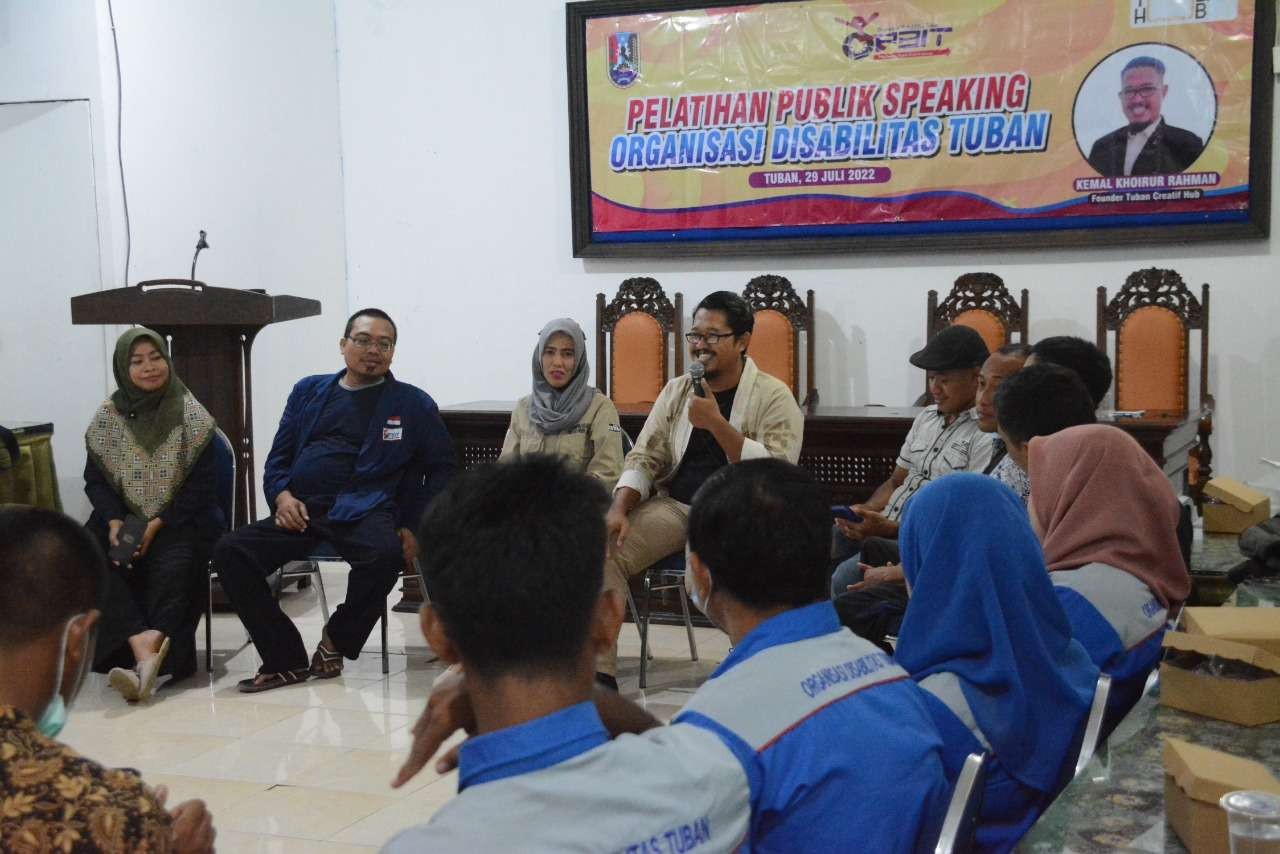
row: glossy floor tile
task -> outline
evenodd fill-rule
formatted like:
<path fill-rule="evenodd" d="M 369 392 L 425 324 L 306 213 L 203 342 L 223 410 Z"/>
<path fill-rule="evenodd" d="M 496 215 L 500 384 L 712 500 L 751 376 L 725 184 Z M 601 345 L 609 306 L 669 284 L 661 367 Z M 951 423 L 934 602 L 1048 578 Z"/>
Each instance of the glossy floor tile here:
<path fill-rule="evenodd" d="M 375 851 L 399 830 L 424 822 L 456 793 L 456 774 L 441 776 L 428 767 L 401 790 L 391 790 L 390 781 L 409 751 L 412 727 L 436 678 L 444 669 L 422 640 L 416 614 L 388 613 L 389 674 L 381 673 L 381 640 L 376 627 L 358 662 L 345 662 L 344 676 L 254 695 L 237 692 L 235 683 L 253 674 L 261 663 L 234 614 L 216 613 L 213 627 L 214 669 L 162 690 L 147 704 L 129 705 L 110 689 L 102 675 L 91 675 L 73 709 L 63 739 L 80 752 L 108 766 L 137 768 L 151 785 L 168 787 L 170 805 L 192 798 L 204 799 L 215 818 L 218 851 L 335 854 Z M 653 626 L 647 692 L 638 691 L 639 641 L 634 625 L 625 624 L 620 643 L 621 691 L 667 721 L 728 653 L 727 639 L 716 630 L 696 630 L 699 659 L 692 662 L 685 632 L 680 627 Z M 286 593 L 281 605 L 297 624 L 309 648 L 319 642 L 323 621 L 315 589 Z M 331 608 L 341 601 L 346 589 L 343 565 L 327 564 L 323 575 Z M 198 638 L 203 665 L 203 625 Z"/>

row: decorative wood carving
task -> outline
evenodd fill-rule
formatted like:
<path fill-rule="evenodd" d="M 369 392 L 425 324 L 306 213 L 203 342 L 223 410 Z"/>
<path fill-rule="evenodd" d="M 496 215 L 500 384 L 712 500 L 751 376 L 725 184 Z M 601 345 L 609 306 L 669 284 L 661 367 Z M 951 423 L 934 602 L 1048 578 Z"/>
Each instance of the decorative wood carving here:
<path fill-rule="evenodd" d="M 1021 329 L 1023 310 L 1008 291 L 1002 279 L 997 275 L 985 272 L 965 273 L 957 278 L 951 291 L 943 302 L 937 307 L 935 315 L 938 328 L 949 324 L 962 312 L 977 309 L 987 311 L 1001 319 L 1006 329 Z"/>
<path fill-rule="evenodd" d="M 809 309 L 797 294 L 788 279 L 779 275 L 765 274 L 751 279 L 744 290 L 742 295 L 754 311 L 767 310 L 774 310 L 785 316 L 797 331 L 802 330 L 811 332 L 810 325 Z"/>
<path fill-rule="evenodd" d="M 602 330 L 612 332 L 616 323 L 625 315 L 635 311 L 642 311 L 654 317 L 659 323 L 665 333 L 671 332 L 676 318 L 676 310 L 663 291 L 658 281 L 650 277 L 633 277 L 623 281 L 615 297 L 603 310 L 601 318 Z"/>
<path fill-rule="evenodd" d="M 1187 287 L 1182 278 L 1176 271 L 1168 269 L 1149 268 L 1130 273 L 1121 289 L 1103 309 L 1103 321 L 1107 329 L 1118 330 L 1125 319 L 1137 309 L 1150 306 L 1166 308 L 1177 315 L 1187 329 L 1204 329 L 1204 311 L 1201 303 Z"/>

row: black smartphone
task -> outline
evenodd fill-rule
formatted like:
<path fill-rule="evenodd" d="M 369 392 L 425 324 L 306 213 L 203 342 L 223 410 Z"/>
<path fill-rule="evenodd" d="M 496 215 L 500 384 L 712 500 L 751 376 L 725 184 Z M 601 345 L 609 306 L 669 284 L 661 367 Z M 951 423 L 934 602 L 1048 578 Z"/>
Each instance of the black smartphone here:
<path fill-rule="evenodd" d="M 146 528 L 146 521 L 135 515 L 129 513 L 117 534 L 118 545 L 111 547 L 108 552 L 109 559 L 123 569 L 131 568 L 134 554 L 138 548 Z"/>
<path fill-rule="evenodd" d="M 854 512 L 849 506 L 843 505 L 833 505 L 831 509 L 833 517 L 845 519 L 853 523 L 858 523 L 863 521 L 863 517 Z"/>

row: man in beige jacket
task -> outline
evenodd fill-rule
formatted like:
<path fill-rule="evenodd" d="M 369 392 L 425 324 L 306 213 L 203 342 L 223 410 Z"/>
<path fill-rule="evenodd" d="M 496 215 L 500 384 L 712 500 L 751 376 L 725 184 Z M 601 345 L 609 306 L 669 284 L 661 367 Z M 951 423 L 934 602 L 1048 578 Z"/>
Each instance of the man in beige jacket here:
<path fill-rule="evenodd" d="M 627 456 L 606 519 L 609 537 L 609 554 L 605 569 L 605 587 L 625 595 L 626 580 L 685 547 L 689 506 L 696 491 L 707 478 L 725 464 L 771 456 L 796 464 L 800 454 L 805 419 L 790 389 L 782 381 L 761 372 L 747 355 L 754 318 L 749 305 L 737 294 L 721 290 L 705 297 L 694 311 L 692 331 L 686 335 L 691 358 L 705 366 L 705 379 L 696 383 L 688 374 L 672 379 L 660 393 L 631 452 Z M 611 651 L 597 659 L 598 680 L 616 687 L 617 641 Z"/>

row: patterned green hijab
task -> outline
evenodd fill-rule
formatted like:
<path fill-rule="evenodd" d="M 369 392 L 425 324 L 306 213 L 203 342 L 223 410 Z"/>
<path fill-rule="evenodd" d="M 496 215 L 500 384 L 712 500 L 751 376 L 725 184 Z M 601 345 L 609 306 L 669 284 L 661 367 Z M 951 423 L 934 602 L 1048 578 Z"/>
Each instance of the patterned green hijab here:
<path fill-rule="evenodd" d="M 127 428 L 139 446 L 149 454 L 154 452 L 175 429 L 184 423 L 184 400 L 188 391 L 175 372 L 163 336 L 145 327 L 136 327 L 125 332 L 116 343 L 113 364 L 114 374 L 118 387 L 110 399 L 120 415 L 124 417 Z M 168 380 L 164 386 L 152 392 L 145 392 L 133 384 L 129 377 L 129 363 L 134 345 L 141 340 L 146 340 L 153 344 L 163 357 L 169 369 Z"/>

